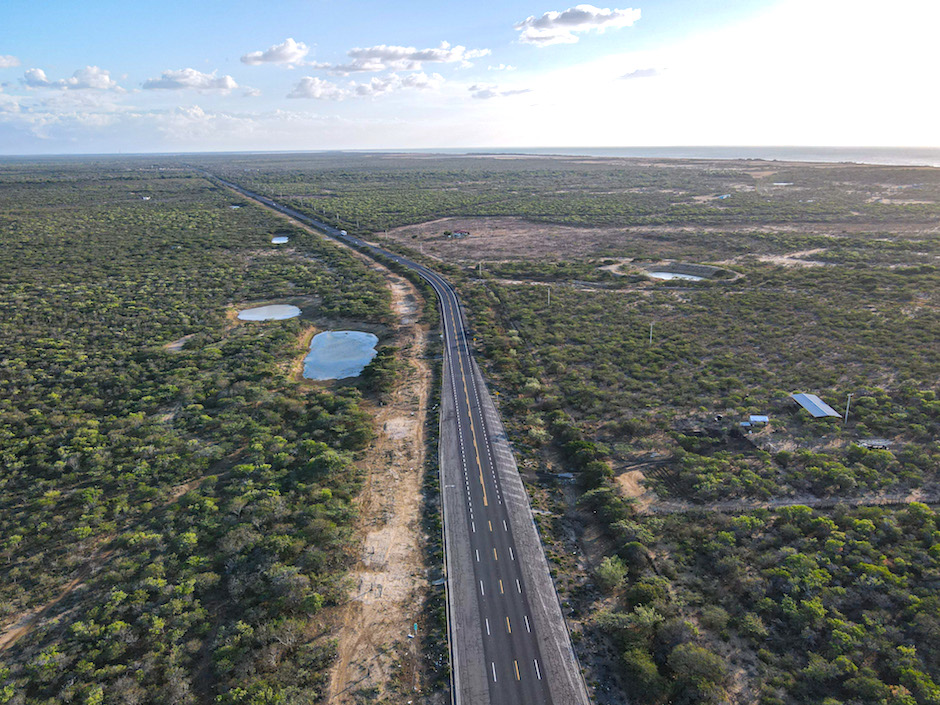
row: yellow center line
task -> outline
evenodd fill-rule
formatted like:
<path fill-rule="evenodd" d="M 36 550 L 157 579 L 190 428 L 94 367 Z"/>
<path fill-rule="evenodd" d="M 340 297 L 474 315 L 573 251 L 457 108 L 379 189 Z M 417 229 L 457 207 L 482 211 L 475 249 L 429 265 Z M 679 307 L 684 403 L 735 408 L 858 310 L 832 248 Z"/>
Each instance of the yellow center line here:
<path fill-rule="evenodd" d="M 514 665 L 515 673 L 517 681 L 521 680 L 518 664 L 518 663 L 515 659 L 514 661 Z"/>
<path fill-rule="evenodd" d="M 488 520 L 489 528 L 489 529 L 492 533 L 493 530 L 492 526 L 492 522 Z"/>
<path fill-rule="evenodd" d="M 500 591 L 501 594 L 504 594 L 503 585 L 502 581 L 503 580 L 499 579 L 499 583 Z"/>
<path fill-rule="evenodd" d="M 483 494 L 483 502 L 484 506 L 488 506 L 488 500 L 484 482 L 484 478 L 475 428 L 467 384 L 466 375 L 463 364 L 459 354 L 459 341 L 458 344 L 458 362 L 460 366 L 460 372 L 467 405 L 468 414 L 475 453 L 475 459 L 478 466 L 479 478 Z M 456 332 L 456 322 L 453 310 L 451 310 L 452 323 Z"/>
<path fill-rule="evenodd" d="M 495 547 L 493 548 L 494 560 L 498 561 L 497 549 Z"/>
<path fill-rule="evenodd" d="M 509 617 L 507 615 L 506 620 L 507 632 L 511 634 L 512 632 L 511 628 L 510 623 Z"/>

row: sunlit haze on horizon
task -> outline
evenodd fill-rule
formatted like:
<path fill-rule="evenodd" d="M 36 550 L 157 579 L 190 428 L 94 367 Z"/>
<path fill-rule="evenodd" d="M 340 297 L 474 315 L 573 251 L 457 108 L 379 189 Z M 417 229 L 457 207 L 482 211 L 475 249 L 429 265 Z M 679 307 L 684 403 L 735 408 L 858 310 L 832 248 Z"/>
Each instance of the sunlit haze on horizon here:
<path fill-rule="evenodd" d="M 601 6 L 515 0 L 486 6 L 415 1 L 399 7 L 373 1 L 288 0 L 263 6 L 243 1 L 149 4 L 94 0 L 84 3 L 6 1 L 0 9 L 0 154 L 83 153 L 195 151 L 685 145 L 940 146 L 935 91 L 937 65 L 934 34 L 940 23 L 940 4 L 934 0 L 902 0 L 889 4 L 863 0 L 668 0 Z"/>

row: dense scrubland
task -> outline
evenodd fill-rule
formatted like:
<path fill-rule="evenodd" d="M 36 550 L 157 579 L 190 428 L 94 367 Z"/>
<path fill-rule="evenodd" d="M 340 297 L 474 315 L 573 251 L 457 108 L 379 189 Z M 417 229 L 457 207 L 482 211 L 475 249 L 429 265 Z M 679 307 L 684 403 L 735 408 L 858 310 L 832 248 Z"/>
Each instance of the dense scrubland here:
<path fill-rule="evenodd" d="M 355 233 L 378 239 L 444 272 L 457 284 L 518 452 L 588 682 L 598 703 L 939 703 L 940 518 L 927 503 L 872 506 L 887 496 L 935 497 L 940 456 L 940 170 L 780 163 L 335 154 L 193 157 L 189 161 Z M 314 698 L 330 654 L 329 643 L 309 633 L 310 615 L 340 597 L 356 479 L 348 458 L 366 437 L 355 390 L 302 392 L 277 373 L 303 323 L 228 327 L 223 314 L 232 302 L 310 297 L 332 315 L 382 322 L 388 306 L 379 285 L 350 258 L 297 233 L 301 257 L 259 254 L 277 224 L 254 208 L 229 209 L 231 199 L 168 159 L 158 170 L 79 165 L 3 167 L 3 293 L 3 558 L 10 568 L 0 587 L 6 619 L 48 602 L 78 574 L 84 590 L 63 600 L 63 615 L 6 651 L 3 701 L 167 702 L 223 696 L 223 702 L 300 702 Z M 704 282 L 652 282 L 646 270 L 674 262 L 715 264 L 722 274 Z M 849 423 L 811 419 L 788 399 L 796 391 L 814 392 L 840 410 L 853 394 Z M 752 414 L 768 414 L 771 424 L 748 435 L 738 424 Z M 193 332 L 180 355 L 161 345 Z M 819 500 L 846 506 L 817 510 L 799 505 Z M 444 231 L 470 228 L 470 238 L 454 241 Z M 889 442 L 886 450 L 863 447 L 875 435 Z M 716 512 L 715 503 L 739 502 L 734 512 Z"/>
<path fill-rule="evenodd" d="M 351 459 L 373 433 L 357 387 L 305 387 L 288 378 L 289 363 L 299 354 L 298 338 L 310 324 L 303 319 L 238 325 L 230 314 L 242 303 L 277 301 L 297 303 L 317 319 L 350 319 L 382 325 L 391 313 L 384 280 L 348 253 L 285 223 L 190 174 L 126 160 L 95 163 L 79 161 L 0 165 L 0 613 L 5 649 L 0 654 L 0 703 L 54 703 L 314 702 L 334 651 L 317 613 L 344 599 L 359 478 Z M 290 235 L 290 250 L 276 250 L 269 242 L 273 233 Z M 164 346 L 188 335 L 178 352 Z"/>
<path fill-rule="evenodd" d="M 450 274 L 468 306 L 479 351 L 498 390 L 535 503 L 546 512 L 538 519 L 595 699 L 599 702 L 676 703 L 940 703 L 940 659 L 936 593 L 940 572 L 937 512 L 923 503 L 871 506 L 915 492 L 935 499 L 940 458 L 940 345 L 940 172 L 934 169 L 750 162 L 657 162 L 633 160 L 360 155 L 232 160 L 223 165 L 227 175 L 353 231 L 370 233 Z M 645 271 L 676 262 L 716 264 L 720 276 L 703 282 L 651 282 Z M 814 392 L 841 410 L 853 394 L 849 421 L 812 419 L 788 398 L 796 391 Z M 738 425 L 751 414 L 770 415 L 770 424 L 749 434 Z M 715 512 L 712 503 L 740 502 L 735 512 Z M 888 441 L 888 449 L 864 447 L 873 436 Z M 799 502 L 839 504 L 835 509 L 812 509 Z M 468 239 L 448 237 L 457 228 L 471 230 Z"/>

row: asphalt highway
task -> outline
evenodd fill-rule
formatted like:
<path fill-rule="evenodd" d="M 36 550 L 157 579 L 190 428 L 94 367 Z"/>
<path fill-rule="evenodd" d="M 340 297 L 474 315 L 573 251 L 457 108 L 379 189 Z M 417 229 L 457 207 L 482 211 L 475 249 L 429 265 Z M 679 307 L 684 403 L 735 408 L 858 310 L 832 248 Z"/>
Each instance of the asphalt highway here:
<path fill-rule="evenodd" d="M 441 465 L 447 569 L 449 635 L 454 679 L 454 703 L 458 705 L 586 705 L 587 698 L 524 490 L 501 423 L 483 379 L 473 359 L 458 298 L 450 284 L 437 273 L 398 254 L 383 249 L 213 175 L 216 181 L 345 243 L 415 271 L 432 286 L 440 301 L 445 351 L 441 414 Z"/>

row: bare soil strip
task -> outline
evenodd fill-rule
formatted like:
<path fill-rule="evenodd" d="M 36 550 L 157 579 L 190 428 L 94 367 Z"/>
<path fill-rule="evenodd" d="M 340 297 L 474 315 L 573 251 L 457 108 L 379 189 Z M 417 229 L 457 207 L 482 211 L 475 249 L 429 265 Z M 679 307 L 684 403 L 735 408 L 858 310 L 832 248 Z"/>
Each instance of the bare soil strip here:
<path fill-rule="evenodd" d="M 399 384 L 383 406 L 372 407 L 377 435 L 361 464 L 366 473 L 365 486 L 359 498 L 361 550 L 358 563 L 350 573 L 354 583 L 353 598 L 336 615 L 337 658 L 332 672 L 326 702 L 339 704 L 357 702 L 357 694 L 369 693 L 375 701 L 395 692 L 411 692 L 422 687 L 423 672 L 420 666 L 421 634 L 415 636 L 411 625 L 420 622 L 428 584 L 425 569 L 420 526 L 425 449 L 424 429 L 431 374 L 425 355 L 427 327 L 408 323 L 420 309 L 420 295 L 409 281 L 385 270 L 392 283 L 393 309 L 401 321 L 395 339 L 406 365 Z"/>

